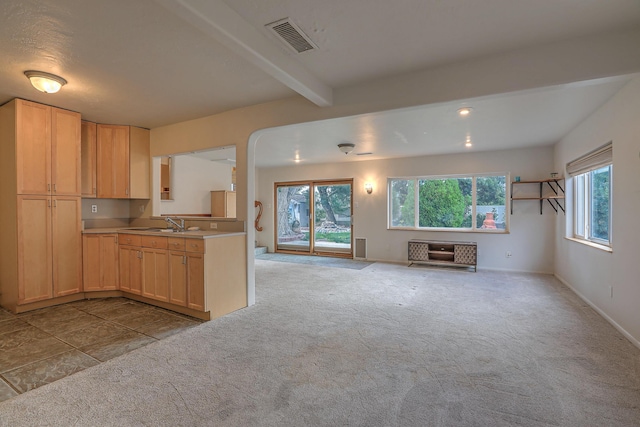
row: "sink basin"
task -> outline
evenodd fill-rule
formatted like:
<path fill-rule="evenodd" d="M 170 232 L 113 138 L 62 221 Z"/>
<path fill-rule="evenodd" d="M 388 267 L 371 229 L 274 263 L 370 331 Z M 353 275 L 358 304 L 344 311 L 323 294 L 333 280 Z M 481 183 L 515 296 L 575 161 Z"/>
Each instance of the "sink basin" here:
<path fill-rule="evenodd" d="M 166 233 L 174 232 L 174 229 L 164 228 L 143 227 L 131 227 L 129 228 L 124 228 L 124 230 L 136 231 L 157 232 L 168 232 Z"/>

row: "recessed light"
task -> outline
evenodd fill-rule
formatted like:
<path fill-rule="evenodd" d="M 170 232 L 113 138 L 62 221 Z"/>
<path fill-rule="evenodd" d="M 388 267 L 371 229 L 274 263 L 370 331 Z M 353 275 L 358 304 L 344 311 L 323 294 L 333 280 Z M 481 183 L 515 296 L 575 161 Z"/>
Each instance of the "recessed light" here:
<path fill-rule="evenodd" d="M 472 145 L 471 141 L 467 141 L 465 144 L 466 147 L 472 147 Z"/>
<path fill-rule="evenodd" d="M 462 117 L 466 117 L 467 116 L 471 113 L 472 109 L 471 107 L 463 107 L 457 110 L 458 114 Z"/>

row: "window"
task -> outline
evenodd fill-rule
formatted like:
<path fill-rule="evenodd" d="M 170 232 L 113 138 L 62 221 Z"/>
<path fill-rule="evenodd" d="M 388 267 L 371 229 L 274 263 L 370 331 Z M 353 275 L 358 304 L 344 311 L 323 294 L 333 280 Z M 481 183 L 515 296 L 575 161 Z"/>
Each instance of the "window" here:
<path fill-rule="evenodd" d="M 575 237 L 606 245 L 611 245 L 611 221 L 612 203 L 611 190 L 612 164 L 575 176 L 574 180 L 575 206 L 574 231 Z"/>
<path fill-rule="evenodd" d="M 450 176 L 403 178 L 392 178 L 388 179 L 389 203 L 389 228 L 414 229 L 482 231 L 492 232 L 506 230 L 508 221 L 506 205 L 507 198 L 506 189 L 507 175 L 470 176 Z"/>
<path fill-rule="evenodd" d="M 574 224 L 573 237 L 611 247 L 612 213 L 612 170 L 613 150 L 612 141 L 603 146 L 567 164 L 567 173 L 573 177 L 574 193 Z"/>

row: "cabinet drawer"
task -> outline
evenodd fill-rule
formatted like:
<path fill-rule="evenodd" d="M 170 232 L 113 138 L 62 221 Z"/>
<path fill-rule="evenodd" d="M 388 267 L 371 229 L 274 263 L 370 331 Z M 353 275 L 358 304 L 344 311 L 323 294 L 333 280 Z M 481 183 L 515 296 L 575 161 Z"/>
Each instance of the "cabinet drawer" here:
<path fill-rule="evenodd" d="M 141 236 L 141 246 L 144 247 L 159 249 L 167 249 L 168 245 L 168 237 L 149 236 L 143 235 L 145 236 Z"/>
<path fill-rule="evenodd" d="M 186 249 L 187 252 L 197 252 L 204 253 L 205 249 L 204 240 L 202 239 L 193 239 L 189 238 L 191 239 L 185 239 Z"/>
<path fill-rule="evenodd" d="M 168 238 L 168 249 L 184 251 L 185 249 L 185 239 L 183 238 Z"/>
<path fill-rule="evenodd" d="M 118 243 L 121 245 L 137 246 L 141 246 L 141 237 L 140 235 L 128 234 L 118 234 Z"/>

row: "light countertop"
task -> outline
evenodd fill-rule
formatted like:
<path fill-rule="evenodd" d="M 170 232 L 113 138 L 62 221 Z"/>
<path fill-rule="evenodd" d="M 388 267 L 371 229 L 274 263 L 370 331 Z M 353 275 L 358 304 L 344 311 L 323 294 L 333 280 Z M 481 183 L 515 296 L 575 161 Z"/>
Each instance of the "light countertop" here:
<path fill-rule="evenodd" d="M 170 232 L 158 231 L 160 228 L 140 227 L 109 227 L 107 228 L 93 228 L 83 230 L 83 234 L 97 234 L 116 233 L 127 234 L 150 235 L 170 237 L 191 238 L 204 239 L 235 236 L 247 234 L 244 232 L 226 232 L 211 230 L 185 231 L 183 232 Z"/>

